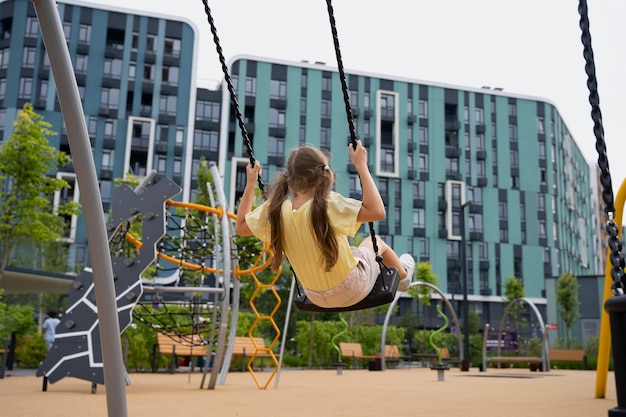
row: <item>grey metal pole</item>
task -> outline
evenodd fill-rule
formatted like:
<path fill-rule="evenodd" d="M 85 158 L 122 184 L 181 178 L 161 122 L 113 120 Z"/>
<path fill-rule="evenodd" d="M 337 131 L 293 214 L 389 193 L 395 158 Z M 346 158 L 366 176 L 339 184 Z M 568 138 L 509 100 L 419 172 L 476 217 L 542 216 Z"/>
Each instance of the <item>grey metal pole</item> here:
<path fill-rule="evenodd" d="M 125 372 L 123 363 L 112 266 L 102 204 L 96 172 L 83 111 L 71 61 L 55 0 L 31 0 L 36 12 L 56 85 L 57 92 L 67 131 L 69 144 L 77 178 L 81 191 L 81 198 L 89 243 L 89 250 L 92 267 L 99 321 L 108 413 L 108 417 L 127 417 L 127 410 L 125 384 Z"/>
<path fill-rule="evenodd" d="M 461 371 L 469 371 L 470 364 L 470 353 L 469 330 L 469 311 L 468 288 L 467 270 L 466 247 L 465 212 L 465 208 L 469 205 L 470 201 L 461 204 L 460 221 L 461 242 L 460 254 L 462 265 L 461 269 L 463 282 L 463 313 L 464 355 L 461 366 Z"/>

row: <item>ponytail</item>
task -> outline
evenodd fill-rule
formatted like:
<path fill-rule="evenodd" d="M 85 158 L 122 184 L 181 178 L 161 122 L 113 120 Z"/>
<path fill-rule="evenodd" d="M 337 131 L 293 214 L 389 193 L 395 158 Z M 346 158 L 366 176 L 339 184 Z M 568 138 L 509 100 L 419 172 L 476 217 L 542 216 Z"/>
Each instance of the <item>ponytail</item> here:
<path fill-rule="evenodd" d="M 268 202 L 268 217 L 271 233 L 270 247 L 274 253 L 270 264 L 272 271 L 277 271 L 280 267 L 284 259 L 284 254 L 282 240 L 282 227 L 281 214 L 282 204 L 288 196 L 289 190 L 286 173 L 279 173 L 276 177 L 272 185 Z"/>
<path fill-rule="evenodd" d="M 336 263 L 338 259 L 338 242 L 337 237 L 330 223 L 327 212 L 326 203 L 326 199 L 332 188 L 333 182 L 333 175 L 330 171 L 327 166 L 323 166 L 315 188 L 315 192 L 311 208 L 311 222 L 319 249 L 321 253 L 320 264 L 324 266 L 325 271 L 329 272 Z"/>

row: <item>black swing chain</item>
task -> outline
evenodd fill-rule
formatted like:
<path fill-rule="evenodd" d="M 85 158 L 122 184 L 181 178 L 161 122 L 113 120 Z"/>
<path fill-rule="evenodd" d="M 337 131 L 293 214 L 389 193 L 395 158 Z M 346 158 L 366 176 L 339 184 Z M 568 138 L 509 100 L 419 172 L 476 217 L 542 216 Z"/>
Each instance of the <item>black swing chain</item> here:
<path fill-rule="evenodd" d="M 610 173 L 600 107 L 595 65 L 590 33 L 587 4 L 586 0 L 580 0 L 578 9 L 580 16 L 579 25 L 582 31 L 581 39 L 584 48 L 583 53 L 585 61 L 585 69 L 587 76 L 587 84 L 589 92 L 589 102 L 591 106 L 591 115 L 594 125 L 593 131 L 596 138 L 596 150 L 598 154 L 598 166 L 600 170 L 600 181 L 602 185 L 602 195 L 605 205 L 604 209 L 607 219 L 605 229 L 608 235 L 608 245 L 610 249 L 611 275 L 613 281 L 612 288 L 614 295 L 624 295 L 624 270 L 625 262 L 622 253 L 622 244 L 618 236 L 619 229 L 614 221 L 615 211 L 611 177 Z"/>
<path fill-rule="evenodd" d="M 211 30 L 221 66 L 230 96 L 235 115 L 242 134 L 243 139 L 249 158 L 251 165 L 254 165 L 256 161 L 253 152 L 252 146 L 240 109 L 236 95 L 226 63 L 212 15 L 207 0 L 202 0 L 209 25 L 210 25 Z M 258 178 L 258 184 L 264 197 L 267 191 L 267 189 L 260 175 Z"/>
<path fill-rule="evenodd" d="M 344 70 L 335 19 L 334 16 L 334 12 L 331 0 L 326 0 L 334 46 L 337 62 L 338 70 L 342 87 L 343 96 L 350 135 L 350 140 L 354 149 L 356 149 L 357 143 L 357 136 L 350 102 L 346 77 Z M 382 261 L 382 257 L 379 255 L 375 229 L 373 223 L 369 221 L 369 229 L 377 262 L 388 270 L 387 266 Z"/>

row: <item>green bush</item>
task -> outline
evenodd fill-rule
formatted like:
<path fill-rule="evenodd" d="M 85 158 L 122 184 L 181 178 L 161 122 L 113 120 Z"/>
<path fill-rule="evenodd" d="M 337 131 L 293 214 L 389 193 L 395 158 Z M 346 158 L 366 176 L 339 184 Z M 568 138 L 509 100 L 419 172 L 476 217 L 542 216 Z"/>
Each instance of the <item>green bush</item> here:
<path fill-rule="evenodd" d="M 16 345 L 15 360 L 18 366 L 22 368 L 38 368 L 41 362 L 44 360 L 47 353 L 45 341 L 41 335 L 36 333 L 19 337 L 17 338 Z"/>

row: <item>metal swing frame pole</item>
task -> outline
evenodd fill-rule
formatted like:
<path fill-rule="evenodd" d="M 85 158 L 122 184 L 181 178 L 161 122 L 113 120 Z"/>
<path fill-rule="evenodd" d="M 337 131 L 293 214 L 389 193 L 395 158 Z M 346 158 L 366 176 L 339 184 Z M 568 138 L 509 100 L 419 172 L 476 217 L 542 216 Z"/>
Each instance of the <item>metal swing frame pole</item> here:
<path fill-rule="evenodd" d="M 87 233 L 90 249 L 90 259 L 93 269 L 93 278 L 100 325 L 100 332 L 108 415 L 112 417 L 127 417 L 127 408 L 125 386 L 125 375 L 120 339 L 120 334 L 112 267 L 104 216 L 94 162 L 79 94 L 59 14 L 54 0 L 31 0 L 34 6 L 49 59 L 66 128 L 77 180 L 81 190 L 81 202 L 83 206 Z"/>

